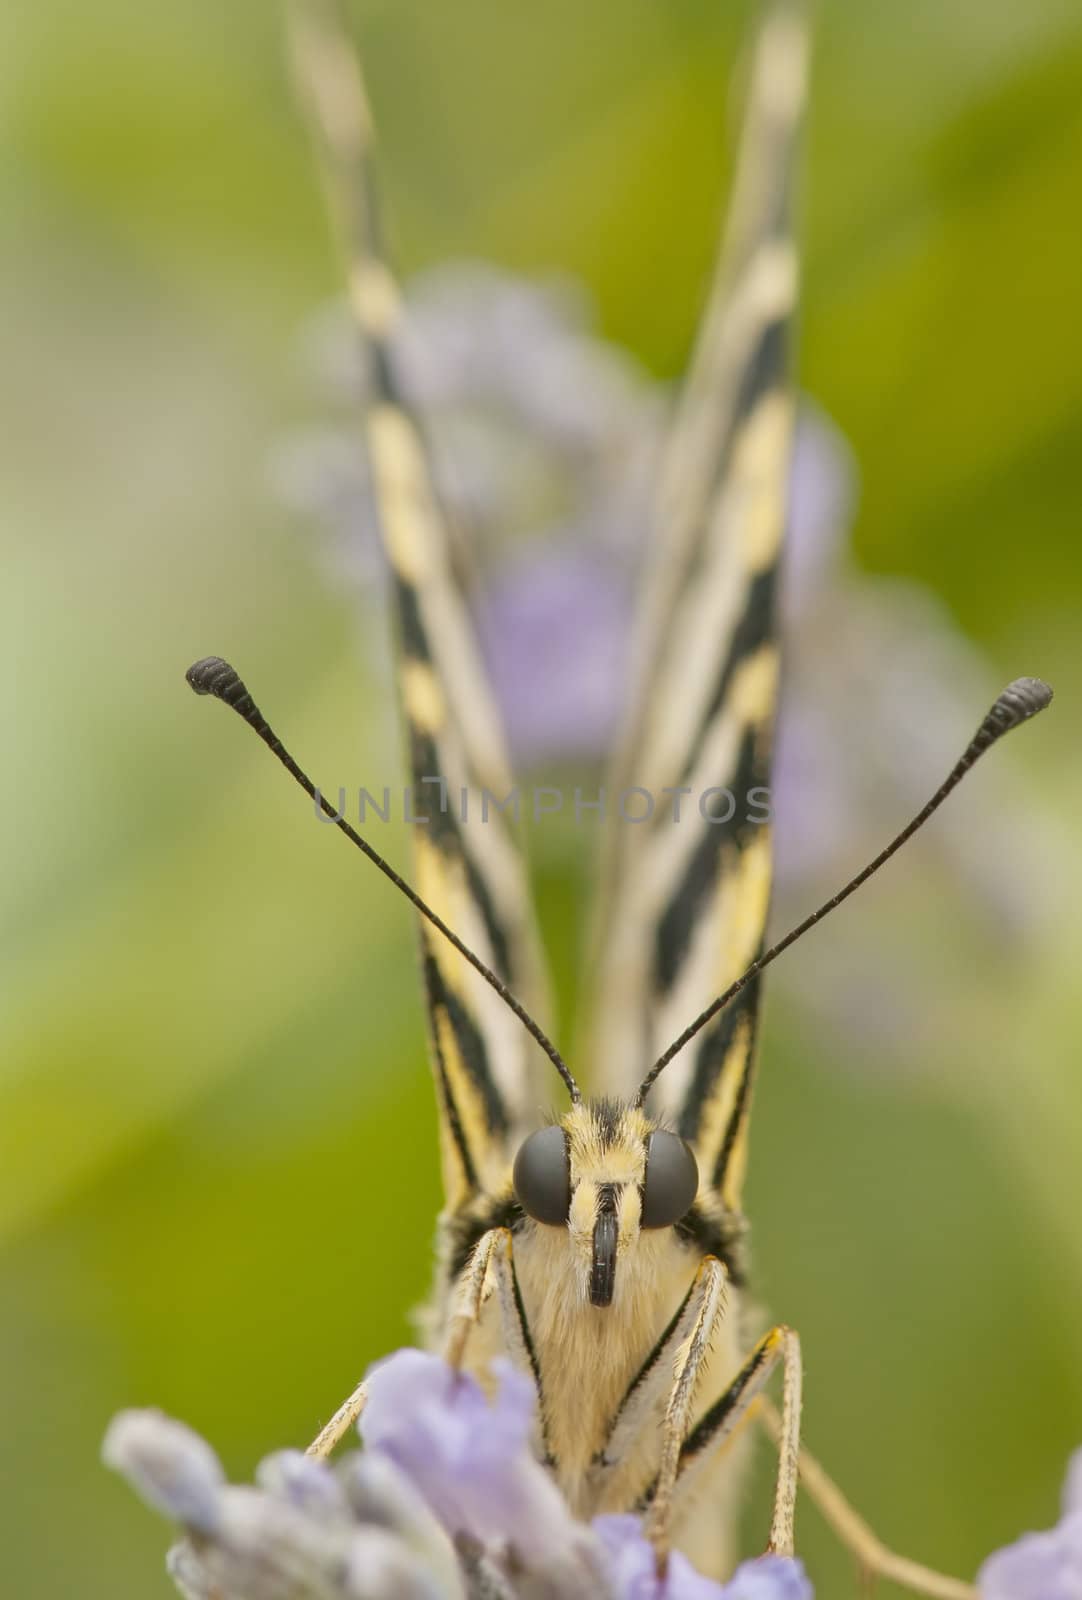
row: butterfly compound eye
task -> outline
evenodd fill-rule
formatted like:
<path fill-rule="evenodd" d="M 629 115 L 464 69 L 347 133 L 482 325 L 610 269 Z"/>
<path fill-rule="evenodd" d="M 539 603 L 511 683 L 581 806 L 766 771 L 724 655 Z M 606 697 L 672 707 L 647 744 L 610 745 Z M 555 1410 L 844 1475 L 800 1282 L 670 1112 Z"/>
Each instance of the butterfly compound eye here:
<path fill-rule="evenodd" d="M 695 1158 L 688 1144 L 676 1135 L 663 1130 L 658 1130 L 650 1135 L 647 1144 L 647 1159 L 643 1194 L 641 1224 L 643 1228 L 657 1228 L 674 1225 L 689 1210 L 696 1196 L 698 1185 L 698 1173 Z"/>
<path fill-rule="evenodd" d="M 542 1129 L 529 1136 L 518 1150 L 513 1169 L 513 1186 L 517 1197 L 526 1212 L 537 1221 L 552 1225 L 562 1225 L 567 1221 L 570 1204 L 570 1176 L 566 1134 L 561 1127 L 554 1125 Z"/>

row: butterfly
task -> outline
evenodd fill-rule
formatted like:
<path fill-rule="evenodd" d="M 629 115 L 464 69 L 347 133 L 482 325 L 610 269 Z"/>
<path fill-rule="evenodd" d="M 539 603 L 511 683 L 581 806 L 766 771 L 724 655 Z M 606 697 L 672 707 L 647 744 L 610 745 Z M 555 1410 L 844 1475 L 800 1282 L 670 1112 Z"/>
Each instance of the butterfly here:
<path fill-rule="evenodd" d="M 413 809 L 413 871 L 408 882 L 329 803 L 285 749 L 228 663 L 212 656 L 190 668 L 189 683 L 238 710 L 324 811 L 416 907 L 446 1203 L 438 1221 L 439 1270 L 425 1325 L 429 1345 L 486 1382 L 492 1357 L 507 1354 L 537 1387 L 535 1446 L 576 1514 L 640 1512 L 661 1568 L 676 1547 L 707 1574 L 730 1571 L 747 1421 L 761 1419 L 776 1438 L 778 1461 L 767 1549 L 791 1555 L 799 1479 L 867 1569 L 951 1600 L 973 1590 L 886 1551 L 800 1444 L 802 1368 L 798 1333 L 781 1323 L 756 1336 L 748 1307 L 743 1202 L 762 970 L 879 868 L 931 815 L 994 740 L 1047 705 L 1051 692 L 1036 679 L 1019 679 L 1000 696 L 944 784 L 902 832 L 838 894 L 767 950 L 772 828 L 748 797 L 768 793 L 780 660 L 776 617 L 794 403 L 789 366 L 799 269 L 792 214 L 809 45 L 801 8 L 767 4 L 757 28 L 733 197 L 711 292 L 661 470 L 625 730 L 613 762 L 610 789 L 662 797 L 642 826 L 609 829 L 601 872 L 592 1018 L 580 1081 L 546 1031 L 546 977 L 524 860 L 505 804 L 513 781 L 458 562 L 456 536 L 436 491 L 424 421 L 410 402 L 395 355 L 403 305 L 382 236 L 374 177 L 372 121 L 358 65 L 336 7 L 313 0 L 293 10 L 293 57 L 347 266 L 349 300 L 371 379 L 363 430 L 387 561 Z M 344 1403 L 310 1448 L 325 1455 L 364 1406 L 363 1386 Z M 557 1083 L 568 1093 L 568 1109 L 545 1119 Z M 780 1375 L 780 1407 L 766 1392 Z"/>

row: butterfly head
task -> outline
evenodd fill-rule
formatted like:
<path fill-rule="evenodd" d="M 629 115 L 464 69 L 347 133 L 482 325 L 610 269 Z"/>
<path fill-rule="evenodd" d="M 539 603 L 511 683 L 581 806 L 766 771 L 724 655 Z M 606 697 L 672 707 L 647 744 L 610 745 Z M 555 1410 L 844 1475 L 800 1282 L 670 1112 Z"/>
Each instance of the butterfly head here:
<path fill-rule="evenodd" d="M 607 1100 L 576 1102 L 562 1119 L 528 1136 L 518 1151 L 513 1170 L 514 1193 L 528 1216 L 541 1225 L 565 1228 L 582 1269 L 589 1302 L 597 1308 L 612 1304 L 619 1258 L 636 1243 L 641 1231 L 671 1228 L 683 1218 L 694 1203 L 699 1183 L 695 1157 L 686 1142 L 670 1131 L 659 1127 L 639 1106 Z"/>

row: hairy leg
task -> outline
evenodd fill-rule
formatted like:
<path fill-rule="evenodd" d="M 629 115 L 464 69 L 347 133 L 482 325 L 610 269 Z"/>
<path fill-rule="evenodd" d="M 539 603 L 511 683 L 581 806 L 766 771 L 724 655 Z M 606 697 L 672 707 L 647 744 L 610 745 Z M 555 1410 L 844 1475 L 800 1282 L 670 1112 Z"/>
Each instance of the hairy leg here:
<path fill-rule="evenodd" d="M 802 1368 L 798 1335 L 791 1329 L 779 1324 L 762 1337 L 728 1387 L 681 1441 L 675 1478 L 675 1493 L 681 1497 L 693 1492 L 695 1484 L 739 1426 L 747 1420 L 779 1362 L 784 1366 L 783 1408 L 778 1423 L 779 1464 L 767 1550 L 789 1556 L 794 1550 L 794 1527 L 798 1474 Z M 650 1504 L 656 1494 L 656 1486 L 646 1494 Z"/>
<path fill-rule="evenodd" d="M 361 1382 L 339 1408 L 306 1449 L 306 1454 L 317 1459 L 324 1459 L 329 1456 L 362 1414 L 367 1397 L 366 1385 Z"/>

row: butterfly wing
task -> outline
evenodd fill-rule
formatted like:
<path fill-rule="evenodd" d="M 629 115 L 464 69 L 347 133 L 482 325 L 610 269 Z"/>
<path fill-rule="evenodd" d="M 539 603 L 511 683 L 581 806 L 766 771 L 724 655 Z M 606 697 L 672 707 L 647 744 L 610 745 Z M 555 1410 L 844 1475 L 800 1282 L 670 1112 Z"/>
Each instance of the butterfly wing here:
<path fill-rule="evenodd" d="M 370 397 L 364 425 L 381 532 L 388 563 L 397 648 L 398 688 L 407 737 L 416 886 L 423 898 L 533 1012 L 544 1012 L 545 982 L 524 864 L 501 806 L 512 788 L 500 722 L 455 566 L 453 531 L 436 492 L 424 428 L 409 403 L 396 366 L 396 333 L 402 321 L 402 301 L 381 240 L 371 164 L 372 128 L 360 71 L 334 8 L 309 4 L 295 14 L 293 43 L 301 91 L 311 115 L 331 204 L 347 250 L 350 300 L 368 364 Z M 538 1053 L 519 1022 L 480 976 L 423 921 L 420 931 L 432 1061 L 439 1099 L 445 1192 L 453 1211 L 504 1176 L 511 1142 L 552 1094 L 548 1079 L 538 1082 Z"/>
<path fill-rule="evenodd" d="M 591 1068 L 604 1091 L 628 1095 L 683 1027 L 755 957 L 763 942 L 772 879 L 768 781 L 779 663 L 775 618 L 793 412 L 788 359 L 797 288 L 797 260 L 791 221 L 797 137 L 804 96 L 807 36 L 802 16 L 788 5 L 769 8 L 756 42 L 732 208 L 707 309 L 666 454 L 638 637 L 632 715 L 610 779 L 610 793 L 641 786 L 655 798 L 655 811 L 646 824 L 614 824 L 603 872 Z M 740 1206 L 759 994 L 754 983 L 672 1061 L 653 1092 L 653 1104 L 696 1148 L 700 1171 L 733 1210 Z"/>

